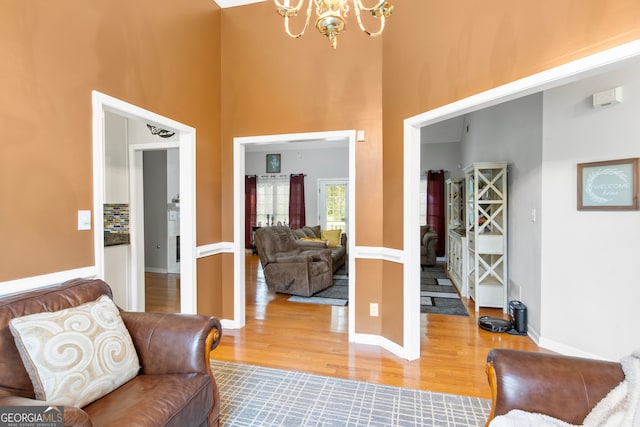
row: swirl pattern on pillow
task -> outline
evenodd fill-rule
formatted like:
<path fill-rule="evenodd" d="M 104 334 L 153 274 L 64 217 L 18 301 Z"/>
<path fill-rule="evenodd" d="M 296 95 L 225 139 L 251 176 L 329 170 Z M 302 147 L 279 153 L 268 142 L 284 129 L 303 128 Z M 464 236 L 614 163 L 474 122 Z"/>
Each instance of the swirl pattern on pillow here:
<path fill-rule="evenodd" d="M 140 367 L 138 358 L 130 336 L 120 316 L 118 309 L 109 297 L 105 295 L 93 302 L 55 312 L 44 312 L 12 319 L 10 323 L 10 328 L 24 364 L 32 382 L 37 399 L 60 405 L 83 407 L 114 390 L 137 375 Z"/>

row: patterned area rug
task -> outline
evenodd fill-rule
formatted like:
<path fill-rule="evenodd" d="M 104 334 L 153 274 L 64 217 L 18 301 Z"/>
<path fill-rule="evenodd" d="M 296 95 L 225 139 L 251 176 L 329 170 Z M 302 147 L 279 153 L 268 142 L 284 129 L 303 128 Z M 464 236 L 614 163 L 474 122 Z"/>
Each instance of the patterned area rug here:
<path fill-rule="evenodd" d="M 435 267 L 425 267 L 421 272 L 421 294 L 420 299 L 421 313 L 442 314 L 450 315 L 469 316 L 468 311 L 460 299 L 459 295 L 453 285 L 447 277 L 446 273 L 442 267 L 437 266 Z"/>
<path fill-rule="evenodd" d="M 388 386 L 314 375 L 297 372 L 224 362 L 212 361 L 211 366 L 220 391 L 221 413 L 220 425 L 225 427 L 268 426 L 355 426 L 416 426 L 469 427 L 483 426 L 490 411 L 490 401 L 485 399 Z"/>
<path fill-rule="evenodd" d="M 343 266 L 337 270 L 333 276 L 333 285 L 309 297 L 297 296 L 292 296 L 287 300 L 290 302 L 343 306 L 347 306 L 349 293 L 347 272 L 345 266 Z"/>

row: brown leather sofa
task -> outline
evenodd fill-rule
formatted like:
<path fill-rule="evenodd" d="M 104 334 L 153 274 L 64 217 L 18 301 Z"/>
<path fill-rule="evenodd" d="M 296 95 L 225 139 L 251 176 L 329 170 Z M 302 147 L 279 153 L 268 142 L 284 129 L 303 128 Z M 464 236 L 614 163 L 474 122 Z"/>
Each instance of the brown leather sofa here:
<path fill-rule="evenodd" d="M 319 242 L 300 240 L 306 238 L 321 239 L 321 227 L 319 226 L 305 226 L 295 230 L 293 232 L 297 245 L 302 248 L 317 249 L 326 247 L 324 243 Z M 347 236 L 345 232 L 340 235 L 340 245 L 335 247 L 330 247 L 332 262 L 332 270 L 334 274 L 339 269 L 346 264 L 347 256 Z"/>
<path fill-rule="evenodd" d="M 529 412 L 545 414 L 572 424 L 580 425 L 596 404 L 625 378 L 620 363 L 541 353 L 502 349 L 493 349 L 488 353 L 486 370 L 492 394 L 492 407 L 487 427 L 494 417 L 505 414 L 514 408 Z"/>
<path fill-rule="evenodd" d="M 434 266 L 436 263 L 436 245 L 438 241 L 438 235 L 436 231 L 429 225 L 423 225 L 420 227 L 421 257 L 421 266 Z"/>
<path fill-rule="evenodd" d="M 330 249 L 323 249 L 303 247 L 298 246 L 292 230 L 286 226 L 272 226 L 259 228 L 255 234 L 255 242 L 268 289 L 277 292 L 308 297 L 332 285 L 333 281 L 332 262 Z"/>
<path fill-rule="evenodd" d="M 209 364 L 209 353 L 219 342 L 222 330 L 220 323 L 216 318 L 204 316 L 155 313 L 121 312 L 121 316 L 136 349 L 141 367 L 139 374 L 134 378 L 110 393 L 82 408 L 65 406 L 64 411 L 64 425 L 85 427 L 114 426 L 173 426 L 177 427 L 200 426 L 218 426 L 220 406 L 218 389 Z M 112 296 L 110 287 L 101 280 L 76 279 L 62 284 L 23 293 L 0 297 L 0 406 L 15 405 L 44 405 L 43 401 L 36 400 L 33 386 L 22 362 L 8 323 L 12 318 L 40 312 L 56 311 L 93 301 L 104 295 Z"/>

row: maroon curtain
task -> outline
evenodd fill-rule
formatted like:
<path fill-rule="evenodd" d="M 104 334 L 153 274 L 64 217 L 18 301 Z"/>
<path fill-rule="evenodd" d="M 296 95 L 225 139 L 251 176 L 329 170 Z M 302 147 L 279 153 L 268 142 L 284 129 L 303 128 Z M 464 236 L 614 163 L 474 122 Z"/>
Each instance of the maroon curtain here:
<path fill-rule="evenodd" d="M 252 227 L 256 226 L 257 215 L 256 202 L 256 184 L 257 180 L 255 175 L 252 176 L 248 175 L 245 178 L 245 249 L 252 249 L 253 245 Z"/>
<path fill-rule="evenodd" d="M 438 241 L 436 247 L 436 256 L 445 256 L 445 225 L 444 194 L 445 190 L 444 181 L 444 170 L 432 171 L 427 172 L 427 224 L 434 228 L 438 235 Z"/>
<path fill-rule="evenodd" d="M 291 174 L 290 177 L 289 204 L 289 227 L 292 229 L 297 229 L 306 226 L 305 209 L 304 182 L 304 174 Z"/>

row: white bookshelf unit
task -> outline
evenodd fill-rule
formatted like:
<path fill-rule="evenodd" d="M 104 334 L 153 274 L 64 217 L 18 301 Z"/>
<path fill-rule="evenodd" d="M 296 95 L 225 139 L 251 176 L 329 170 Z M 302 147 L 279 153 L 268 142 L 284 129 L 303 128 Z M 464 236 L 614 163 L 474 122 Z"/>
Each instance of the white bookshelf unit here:
<path fill-rule="evenodd" d="M 465 183 L 465 179 L 450 179 L 446 180 L 446 209 L 447 237 L 446 241 L 447 255 L 447 267 L 451 280 L 463 297 L 469 297 L 467 274 L 467 263 L 468 255 L 467 242 L 465 226 L 465 200 L 464 195 Z"/>
<path fill-rule="evenodd" d="M 466 232 L 468 240 L 468 284 L 470 297 L 474 300 L 476 312 L 481 307 L 489 307 L 502 308 L 506 313 L 508 300 L 507 251 L 507 162 L 484 162 L 473 164 L 465 168 L 466 180 Z"/>

